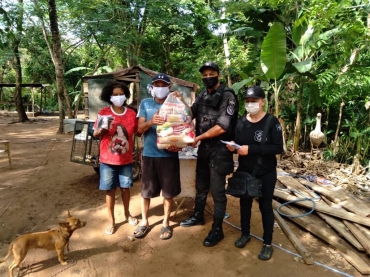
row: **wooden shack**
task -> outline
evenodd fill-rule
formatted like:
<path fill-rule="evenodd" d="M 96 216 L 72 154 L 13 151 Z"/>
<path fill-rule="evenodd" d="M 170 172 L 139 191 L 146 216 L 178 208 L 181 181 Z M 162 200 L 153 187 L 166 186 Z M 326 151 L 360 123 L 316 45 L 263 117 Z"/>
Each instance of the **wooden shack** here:
<path fill-rule="evenodd" d="M 85 118 L 95 120 L 100 109 L 107 105 L 99 99 L 100 94 L 102 89 L 107 82 L 114 80 L 123 82 L 130 87 L 131 97 L 127 103 L 135 108 L 138 107 L 142 99 L 152 97 L 149 90 L 152 77 L 159 72 L 157 72 L 146 68 L 140 65 L 136 65 L 128 68 L 118 70 L 108 73 L 97 75 L 89 75 L 82 77 L 83 84 L 85 111 Z M 195 83 L 173 77 L 169 75 L 172 85 L 171 92 L 176 90 L 182 92 L 185 100 L 189 105 L 193 103 L 195 99 L 195 93 L 200 87 Z"/>

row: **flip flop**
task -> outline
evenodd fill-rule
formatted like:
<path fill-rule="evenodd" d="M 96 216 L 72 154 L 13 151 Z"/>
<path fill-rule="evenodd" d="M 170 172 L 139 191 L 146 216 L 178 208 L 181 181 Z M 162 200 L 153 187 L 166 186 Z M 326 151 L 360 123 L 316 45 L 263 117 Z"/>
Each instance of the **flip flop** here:
<path fill-rule="evenodd" d="M 113 225 L 109 226 L 105 229 L 105 233 L 108 235 L 112 235 L 115 231 L 115 226 L 114 225 L 112 226 Z"/>
<path fill-rule="evenodd" d="M 150 228 L 149 226 L 138 226 L 134 231 L 134 233 L 133 234 L 135 238 L 143 238 L 148 232 Z"/>
<path fill-rule="evenodd" d="M 160 239 L 165 240 L 170 239 L 172 236 L 172 231 L 170 226 L 163 227 L 162 225 Z"/>
<path fill-rule="evenodd" d="M 128 223 L 133 226 L 136 226 L 139 222 L 137 218 L 130 216 L 128 220 Z"/>

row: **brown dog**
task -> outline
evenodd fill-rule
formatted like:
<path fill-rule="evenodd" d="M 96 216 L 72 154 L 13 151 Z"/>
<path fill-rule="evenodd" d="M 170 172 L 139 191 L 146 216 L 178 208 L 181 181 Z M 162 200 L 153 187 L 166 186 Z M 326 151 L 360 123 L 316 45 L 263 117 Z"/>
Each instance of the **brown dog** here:
<path fill-rule="evenodd" d="M 9 276 L 13 277 L 13 272 L 14 268 L 18 267 L 19 269 L 19 265 L 24 259 L 29 249 L 36 248 L 42 248 L 47 250 L 51 250 L 55 249 L 57 253 L 59 262 L 63 265 L 67 265 L 66 258 L 64 255 L 64 247 L 68 244 L 69 240 L 72 235 L 74 231 L 85 226 L 87 223 L 71 216 L 70 212 L 68 210 L 68 217 L 66 222 L 59 223 L 59 229 L 42 232 L 33 233 L 27 234 L 22 235 L 17 238 L 10 244 L 9 249 L 7 254 L 4 258 L 0 259 L 0 263 L 3 262 L 10 257 L 12 251 L 13 252 L 14 260 L 9 267 Z"/>

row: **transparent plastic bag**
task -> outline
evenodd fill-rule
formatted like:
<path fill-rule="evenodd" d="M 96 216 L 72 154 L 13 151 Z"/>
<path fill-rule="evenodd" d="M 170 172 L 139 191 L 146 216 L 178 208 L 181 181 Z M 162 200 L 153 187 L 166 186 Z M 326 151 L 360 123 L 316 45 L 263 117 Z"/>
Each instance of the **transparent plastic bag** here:
<path fill-rule="evenodd" d="M 189 143 L 193 143 L 195 134 L 194 127 L 191 119 L 191 115 L 190 111 L 182 101 L 172 94 L 169 94 L 159 111 L 159 115 L 163 117 L 166 122 L 162 125 L 157 126 L 157 147 L 160 149 L 164 149 L 170 146 L 175 146 L 179 148 L 183 148 L 185 146 Z"/>

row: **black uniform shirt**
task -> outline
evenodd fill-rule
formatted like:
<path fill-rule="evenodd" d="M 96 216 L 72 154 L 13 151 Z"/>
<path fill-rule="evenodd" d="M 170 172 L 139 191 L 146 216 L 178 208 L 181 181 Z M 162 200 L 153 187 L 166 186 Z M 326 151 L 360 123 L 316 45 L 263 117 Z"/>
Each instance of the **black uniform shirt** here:
<path fill-rule="evenodd" d="M 235 142 L 240 145 L 248 145 L 248 155 L 244 156 L 239 155 L 239 165 L 238 170 L 252 173 L 255 165 L 257 164 L 258 156 L 262 155 L 262 166 L 261 164 L 257 175 L 263 175 L 264 173 L 276 168 L 277 162 L 275 155 L 283 153 L 283 148 L 282 129 L 277 117 L 272 117 L 264 145 L 260 145 L 266 121 L 268 120 L 266 114 L 259 122 L 253 123 L 246 119 L 246 116 L 239 118 L 237 124 L 235 138 Z"/>
<path fill-rule="evenodd" d="M 192 112 L 193 116 L 196 120 L 196 135 L 198 136 L 206 132 L 214 126 L 218 125 L 227 132 L 219 136 L 211 139 L 212 141 L 227 140 L 232 139 L 233 134 L 229 132 L 232 127 L 233 119 L 238 114 L 236 100 L 234 95 L 229 89 L 224 91 L 225 87 L 225 84 L 221 84 L 216 90 L 210 93 L 207 93 L 207 90 L 203 90 L 199 95 L 191 107 Z M 217 92 L 219 92 L 221 96 L 218 101 L 214 99 L 218 96 L 217 96 Z"/>

